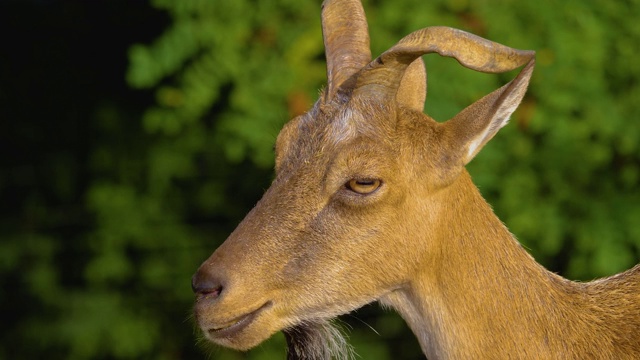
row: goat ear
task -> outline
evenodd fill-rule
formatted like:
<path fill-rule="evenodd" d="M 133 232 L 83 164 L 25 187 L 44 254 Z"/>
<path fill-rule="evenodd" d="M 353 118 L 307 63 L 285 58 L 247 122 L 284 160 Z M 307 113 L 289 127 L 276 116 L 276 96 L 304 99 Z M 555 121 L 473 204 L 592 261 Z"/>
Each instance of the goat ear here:
<path fill-rule="evenodd" d="M 496 134 L 498 130 L 507 124 L 510 117 L 523 99 L 535 64 L 532 59 L 515 79 L 469 106 L 447 122 L 445 126 L 453 143 L 454 148 L 458 148 L 461 152 L 461 159 L 464 165 L 470 162 L 484 145 Z"/>
<path fill-rule="evenodd" d="M 396 95 L 396 99 L 399 104 L 408 108 L 422 112 L 423 111 L 427 92 L 426 83 L 427 77 L 424 62 L 421 57 L 419 57 L 409 65 L 402 78 Z"/>

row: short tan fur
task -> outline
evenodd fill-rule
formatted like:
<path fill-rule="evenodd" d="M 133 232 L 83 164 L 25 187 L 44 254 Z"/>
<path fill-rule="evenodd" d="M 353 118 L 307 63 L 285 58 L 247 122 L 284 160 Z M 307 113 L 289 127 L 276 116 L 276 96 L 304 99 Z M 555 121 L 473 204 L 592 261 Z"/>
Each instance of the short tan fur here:
<path fill-rule="evenodd" d="M 200 267 L 193 279 L 196 321 L 207 339 L 224 346 L 246 351 L 279 331 L 285 331 L 289 345 L 289 359 L 322 359 L 347 357 L 343 341 L 328 321 L 376 300 L 398 311 L 416 335 L 428 359 L 640 359 L 640 265 L 619 275 L 587 283 L 572 282 L 542 268 L 520 245 L 481 196 L 464 167 L 509 119 L 525 94 L 535 64 L 533 51 L 516 50 L 449 27 L 432 27 L 413 32 L 375 60 L 371 59 L 367 26 L 362 6 L 358 0 L 326 0 L 323 6 L 323 33 L 327 55 L 328 86 L 312 109 L 284 125 L 276 144 L 276 176 L 270 188 L 227 240 Z M 420 55 L 435 53 L 456 58 L 466 68 L 495 74 L 525 66 L 514 80 L 474 103 L 448 121 L 439 123 L 422 112 L 426 93 L 426 75 Z"/>

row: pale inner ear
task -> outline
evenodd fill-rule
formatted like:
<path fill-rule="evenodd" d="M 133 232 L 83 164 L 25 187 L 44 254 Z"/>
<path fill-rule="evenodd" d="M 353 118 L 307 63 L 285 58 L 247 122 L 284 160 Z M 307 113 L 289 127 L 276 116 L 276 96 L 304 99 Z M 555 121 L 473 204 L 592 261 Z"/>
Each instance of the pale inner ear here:
<path fill-rule="evenodd" d="M 481 148 L 485 144 L 496 134 L 498 130 L 508 124 L 511 116 L 518 106 L 521 100 L 517 101 L 513 101 L 508 104 L 503 104 L 495 113 L 488 126 L 469 143 L 465 163 L 467 163 L 474 158 Z"/>
<path fill-rule="evenodd" d="M 426 71 L 424 63 L 421 57 L 417 57 L 407 68 L 400 83 L 396 96 L 397 102 L 402 106 L 418 111 L 423 112 L 426 96 Z"/>
<path fill-rule="evenodd" d="M 467 107 L 445 125 L 450 132 L 453 140 L 453 146 L 458 148 L 462 153 L 463 164 L 466 164 L 472 160 L 479 151 L 497 132 L 501 128 L 507 124 L 511 116 L 522 100 L 525 94 L 534 65 L 533 61 L 527 65 L 515 79 Z"/>

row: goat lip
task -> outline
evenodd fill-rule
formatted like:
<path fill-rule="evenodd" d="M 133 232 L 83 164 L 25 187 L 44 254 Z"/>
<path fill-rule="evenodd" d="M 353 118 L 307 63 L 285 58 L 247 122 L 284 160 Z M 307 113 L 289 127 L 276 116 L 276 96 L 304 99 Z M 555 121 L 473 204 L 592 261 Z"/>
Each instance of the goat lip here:
<path fill-rule="evenodd" d="M 246 314 L 240 316 L 224 324 L 217 326 L 212 327 L 207 330 L 208 334 L 211 338 L 227 338 L 232 337 L 240 332 L 250 325 L 253 321 L 258 315 L 260 313 L 271 305 L 270 300 L 255 310 Z"/>

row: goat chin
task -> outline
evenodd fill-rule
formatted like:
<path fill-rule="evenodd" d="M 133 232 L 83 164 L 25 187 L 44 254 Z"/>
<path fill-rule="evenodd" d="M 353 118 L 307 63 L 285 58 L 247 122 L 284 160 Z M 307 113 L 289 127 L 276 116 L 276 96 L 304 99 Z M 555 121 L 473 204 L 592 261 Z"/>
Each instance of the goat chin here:
<path fill-rule="evenodd" d="M 287 343 L 287 360 L 319 360 L 342 359 L 350 360 L 355 358 L 353 348 L 347 343 L 342 329 L 336 322 L 336 320 L 318 320 L 304 322 L 293 327 L 283 330 Z"/>

